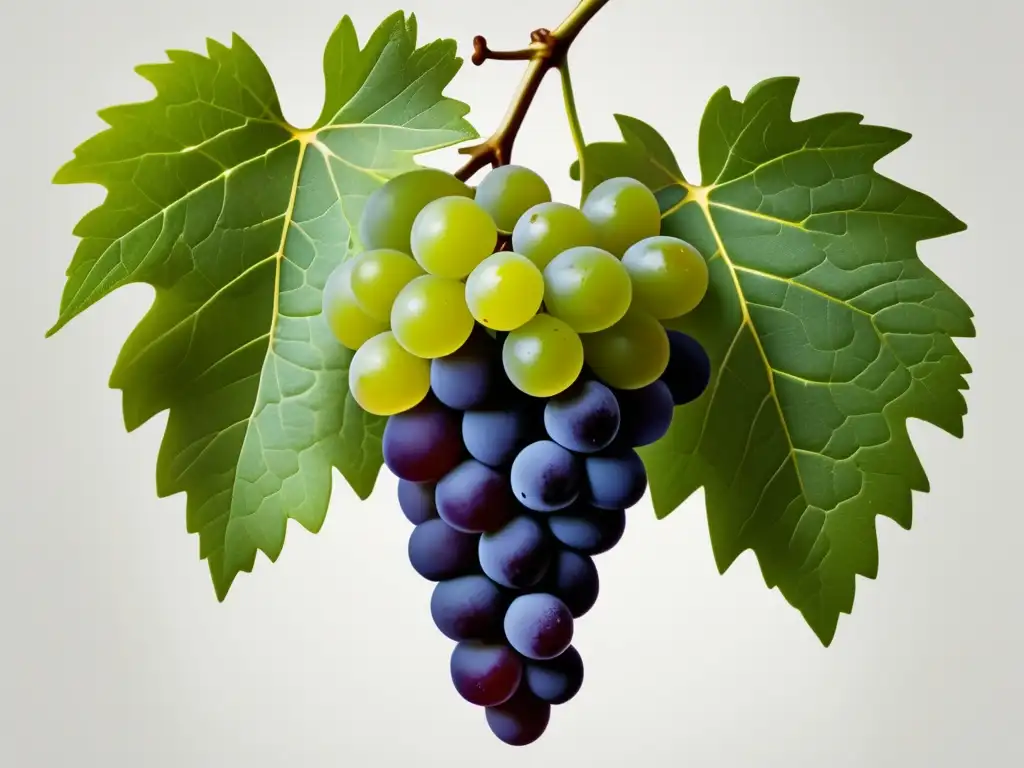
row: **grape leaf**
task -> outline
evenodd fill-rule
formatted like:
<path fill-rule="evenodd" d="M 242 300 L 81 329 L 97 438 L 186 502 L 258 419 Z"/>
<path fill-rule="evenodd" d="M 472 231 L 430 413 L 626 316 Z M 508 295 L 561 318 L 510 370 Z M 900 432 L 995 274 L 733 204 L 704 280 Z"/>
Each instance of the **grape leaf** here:
<path fill-rule="evenodd" d="M 152 101 L 110 108 L 99 114 L 110 127 L 81 145 L 55 178 L 55 183 L 97 183 L 107 188 L 105 201 L 81 220 L 74 231 L 81 239 L 71 265 L 54 332 L 111 291 L 130 283 L 148 283 L 156 289 L 155 302 L 124 344 L 109 383 L 123 392 L 123 414 L 129 432 L 165 409 L 170 414 L 157 462 L 157 494 L 187 493 L 187 530 L 199 534 L 201 558 L 207 559 L 218 598 L 223 600 L 239 571 L 251 571 L 258 549 L 274 562 L 282 549 L 289 517 L 313 533 L 323 525 L 336 466 L 361 498 L 370 495 L 381 465 L 382 420 L 366 416 L 347 393 L 347 369 L 351 355 L 337 343 L 320 315 L 321 291 L 330 272 L 359 246 L 354 226 L 367 196 L 388 178 L 417 166 L 413 156 L 478 136 L 466 119 L 467 105 L 441 95 L 462 64 L 452 40 L 438 40 L 417 48 L 415 16 L 389 16 L 361 48 L 351 19 L 344 17 L 330 37 L 324 53 L 325 105 L 313 128 L 301 131 L 286 123 L 270 75 L 254 51 L 236 34 L 230 46 L 208 40 L 207 54 L 169 50 L 169 62 L 136 69 L 157 89 Z"/>
<path fill-rule="evenodd" d="M 669 434 L 643 451 L 657 516 L 665 517 L 703 486 L 712 545 L 721 573 L 746 549 L 754 550 L 768 587 L 776 587 L 798 609 L 825 646 L 832 642 L 840 613 L 852 612 L 856 574 L 875 579 L 879 563 L 874 517 L 881 514 L 910 529 L 912 491 L 928 491 L 928 481 L 907 434 L 906 419 L 919 418 L 961 438 L 969 365 L 952 340 L 974 334 L 970 307 L 918 260 L 917 242 L 965 230 L 965 225 L 935 201 L 877 173 L 874 164 L 910 139 L 907 133 L 863 123 L 860 114 L 827 114 L 796 122 L 790 117 L 798 79 L 781 77 L 757 84 L 740 103 L 724 88 L 710 99 L 698 133 L 702 184 L 687 182 L 665 140 L 649 125 L 627 116 L 616 117 L 624 141 L 590 144 L 584 153 L 585 189 L 611 176 L 637 177 L 655 191 L 663 208 L 663 232 L 693 242 L 708 260 L 712 282 L 708 296 L 693 314 L 669 324 L 700 339 L 713 363 L 712 382 L 699 400 L 678 409 Z"/>

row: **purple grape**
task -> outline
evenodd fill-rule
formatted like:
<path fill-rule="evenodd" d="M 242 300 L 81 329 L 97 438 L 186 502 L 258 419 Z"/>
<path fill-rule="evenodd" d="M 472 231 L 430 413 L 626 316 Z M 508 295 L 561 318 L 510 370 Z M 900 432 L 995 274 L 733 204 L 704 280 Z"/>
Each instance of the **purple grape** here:
<path fill-rule="evenodd" d="M 454 529 L 442 520 L 435 518 L 419 524 L 414 528 L 410 536 L 408 546 L 408 556 L 412 566 L 420 576 L 430 581 L 441 581 L 480 571 L 477 556 L 479 536 L 458 531 Z"/>
<path fill-rule="evenodd" d="M 398 481 L 398 497 L 400 508 L 407 519 L 415 525 L 438 517 L 435 501 L 435 483 L 416 483 L 402 479 Z"/>
<path fill-rule="evenodd" d="M 547 521 L 550 532 L 557 541 L 566 547 L 587 555 L 597 555 L 608 551 L 618 544 L 624 533 L 626 522 L 625 510 L 607 510 L 599 509 L 583 504 L 578 504 L 565 511 L 551 516 Z"/>
<path fill-rule="evenodd" d="M 384 430 L 382 446 L 384 462 L 390 471 L 399 478 L 413 482 L 436 482 L 458 464 L 463 456 L 460 421 L 457 413 L 445 407 L 432 398 L 428 398 L 412 409 L 389 417 Z"/>
<path fill-rule="evenodd" d="M 464 444 L 470 455 L 482 463 L 495 467 L 502 467 L 511 463 L 519 451 L 535 437 L 538 430 L 532 427 L 529 410 L 523 408 L 515 408 L 506 410 L 471 410 L 462 415 L 462 436 Z"/>
<path fill-rule="evenodd" d="M 620 430 L 620 413 L 618 401 L 610 388 L 597 381 L 577 381 L 567 390 L 547 401 L 544 412 L 544 424 L 550 438 L 564 448 L 577 453 L 594 453 L 609 446 Z"/>
<path fill-rule="evenodd" d="M 507 476 L 473 459 L 468 459 L 444 476 L 436 485 L 435 502 L 439 516 L 453 528 L 468 533 L 479 533 L 498 530 L 512 517 L 513 502 Z"/>
<path fill-rule="evenodd" d="M 710 382 L 711 364 L 705 349 L 696 339 L 679 331 L 667 330 L 670 348 L 669 360 L 666 369 L 661 378 L 670 389 L 675 406 L 684 405 L 693 401 L 702 395 Z"/>
<path fill-rule="evenodd" d="M 504 703 L 516 692 L 522 679 L 523 665 L 521 660 L 512 649 L 505 645 L 490 645 L 472 642 L 459 642 L 453 650 L 450 661 L 450 672 L 455 689 L 466 701 L 479 706 L 494 706 Z"/>
<path fill-rule="evenodd" d="M 463 411 L 478 407 L 485 403 L 493 390 L 500 371 L 497 362 L 495 341 L 477 325 L 468 341 L 455 353 L 432 360 L 430 372 L 431 390 L 439 401 L 450 408 Z"/>
<path fill-rule="evenodd" d="M 528 445 L 516 456 L 511 469 L 511 485 L 516 498 L 524 507 L 539 512 L 550 512 L 560 510 L 572 504 L 578 498 L 581 482 L 581 474 L 578 460 L 569 450 L 550 440 L 541 440 Z"/>
<path fill-rule="evenodd" d="M 484 575 L 469 575 L 437 583 L 432 594 L 430 606 L 431 615 L 437 628 L 448 638 L 456 641 L 487 640 L 502 636 L 503 618 L 510 600 L 500 588 Z"/>
<path fill-rule="evenodd" d="M 620 451 L 610 451 L 598 456 L 587 456 L 584 461 L 584 471 L 587 487 L 587 501 L 595 507 L 606 510 L 627 509 L 636 504 L 643 496 L 647 488 L 647 476 L 645 466 L 637 453 L 631 449 Z"/>
<path fill-rule="evenodd" d="M 672 392 L 664 381 L 658 380 L 642 388 L 633 390 L 620 390 L 615 393 L 622 416 L 622 425 L 615 443 L 619 446 L 631 448 L 652 444 L 663 437 L 670 428 L 674 412 L 674 404 Z"/>
<path fill-rule="evenodd" d="M 512 589 L 525 589 L 536 585 L 546 572 L 551 556 L 550 541 L 544 528 L 528 515 L 521 515 L 514 518 L 498 531 L 482 535 L 478 547 L 479 562 L 484 573 L 497 584 Z"/>
<path fill-rule="evenodd" d="M 504 620 L 505 636 L 514 649 L 529 660 L 546 660 L 558 656 L 571 644 L 574 630 L 573 618 L 570 610 L 563 601 L 553 595 L 544 593 L 532 593 L 519 596 L 513 600 L 506 613 Z"/>
<path fill-rule="evenodd" d="M 574 619 L 582 617 L 595 605 L 599 592 L 599 575 L 593 560 L 589 557 L 573 551 L 562 549 L 555 554 L 540 588 L 557 597 L 566 607 Z"/>
<path fill-rule="evenodd" d="M 582 658 L 574 646 L 570 645 L 564 652 L 555 658 L 547 661 L 530 661 L 525 666 L 524 686 L 535 696 L 548 704 L 557 705 L 566 703 L 576 695 L 582 686 L 584 677 L 584 667 Z"/>
<path fill-rule="evenodd" d="M 525 746 L 536 741 L 545 732 L 550 720 L 551 705 L 539 699 L 522 685 L 515 695 L 502 705 L 485 708 L 486 721 L 492 732 L 499 740 L 511 746 Z"/>

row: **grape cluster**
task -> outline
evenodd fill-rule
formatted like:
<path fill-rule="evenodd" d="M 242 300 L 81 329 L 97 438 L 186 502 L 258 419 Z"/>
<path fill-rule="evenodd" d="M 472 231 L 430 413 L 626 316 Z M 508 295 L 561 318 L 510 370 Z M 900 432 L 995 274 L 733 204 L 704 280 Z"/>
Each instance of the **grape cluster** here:
<path fill-rule="evenodd" d="M 600 583 L 594 559 L 622 540 L 628 511 L 647 491 L 647 473 L 636 449 L 659 440 L 669 429 L 675 407 L 699 397 L 709 382 L 710 362 L 697 340 L 661 325 L 694 309 L 707 291 L 708 271 L 702 256 L 686 242 L 660 235 L 660 211 L 652 192 L 635 180 L 616 177 L 594 188 L 580 209 L 554 201 L 541 176 L 522 166 L 502 166 L 490 171 L 474 189 L 441 170 L 419 169 L 391 179 L 368 199 L 358 227 L 364 249 L 333 272 L 324 293 L 324 314 L 339 341 L 354 351 L 349 370 L 351 394 L 365 411 L 389 417 L 383 434 L 383 462 L 398 479 L 399 506 L 413 526 L 407 554 L 416 573 L 435 584 L 429 610 L 437 628 L 455 643 L 449 664 L 454 688 L 466 701 L 484 708 L 491 731 L 505 743 L 525 746 L 546 730 L 552 706 L 572 700 L 583 684 L 583 660 L 573 644 L 576 622 L 596 604 Z"/>

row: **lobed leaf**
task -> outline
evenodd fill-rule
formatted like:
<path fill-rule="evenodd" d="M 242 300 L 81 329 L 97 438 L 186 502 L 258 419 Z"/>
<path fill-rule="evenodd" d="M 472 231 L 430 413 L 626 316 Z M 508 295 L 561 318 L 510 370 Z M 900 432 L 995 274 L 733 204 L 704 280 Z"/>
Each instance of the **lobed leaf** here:
<path fill-rule="evenodd" d="M 282 549 L 289 517 L 314 533 L 323 524 L 336 466 L 361 498 L 369 496 L 380 468 L 382 420 L 367 416 L 347 393 L 347 370 L 351 355 L 337 343 L 320 315 L 321 293 L 329 273 L 358 247 L 355 226 L 367 196 L 387 179 L 416 166 L 414 155 L 476 137 L 464 104 L 442 95 L 461 65 L 452 40 L 439 40 L 417 48 L 415 19 L 398 12 L 386 19 L 361 48 L 351 20 L 345 16 L 330 36 L 324 55 L 326 97 L 322 114 L 311 130 L 298 130 L 285 121 L 272 80 L 256 53 L 236 35 L 229 46 L 209 40 L 207 54 L 170 50 L 167 62 L 137 69 L 157 90 L 151 101 L 106 109 L 100 115 L 111 127 L 82 144 L 56 176 L 55 183 L 96 183 L 108 189 L 104 202 L 80 221 L 74 232 L 82 239 L 72 261 L 54 332 L 110 292 L 129 283 L 148 283 L 157 290 L 154 304 L 125 342 L 109 383 L 122 391 L 125 425 L 131 431 L 166 409 L 170 414 L 157 463 L 158 494 L 187 493 L 187 530 L 199 534 L 201 558 L 207 559 L 218 598 L 224 599 L 238 571 L 251 571 L 258 550 L 275 560 Z"/>
<path fill-rule="evenodd" d="M 910 139 L 907 133 L 863 123 L 859 114 L 826 114 L 798 122 L 790 117 L 798 80 L 782 77 L 757 84 L 741 102 L 722 89 L 709 102 L 699 131 L 700 185 L 686 181 L 668 145 L 653 128 L 631 117 L 616 116 L 624 140 L 587 146 L 585 190 L 612 176 L 633 175 L 655 190 L 663 209 L 663 232 L 692 242 L 709 261 L 710 293 L 694 313 L 670 324 L 700 339 L 713 361 L 712 383 L 700 399 L 678 409 L 669 435 L 643 451 L 657 516 L 665 517 L 703 486 L 714 553 L 722 573 L 746 549 L 755 552 L 768 587 L 778 587 L 826 645 L 832 641 L 840 614 L 852 611 L 856 575 L 875 578 L 878 567 L 875 516 L 887 516 L 905 528 L 911 525 L 912 491 L 928 491 L 928 481 L 907 434 L 906 419 L 919 418 L 962 437 L 968 363 L 953 341 L 974 334 L 970 307 L 917 258 L 917 243 L 963 230 L 966 226 L 933 200 L 878 173 L 873 165 Z"/>

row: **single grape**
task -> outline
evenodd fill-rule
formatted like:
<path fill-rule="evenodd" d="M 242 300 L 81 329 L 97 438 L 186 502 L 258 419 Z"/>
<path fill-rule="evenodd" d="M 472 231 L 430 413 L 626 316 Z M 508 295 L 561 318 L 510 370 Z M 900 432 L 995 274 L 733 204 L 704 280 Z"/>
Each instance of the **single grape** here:
<path fill-rule="evenodd" d="M 335 338 L 344 346 L 351 350 L 357 350 L 369 339 L 388 330 L 388 323 L 377 320 L 369 315 L 360 307 L 352 290 L 352 260 L 346 260 L 333 270 L 327 280 L 322 295 L 322 313 Z"/>
<path fill-rule="evenodd" d="M 418 483 L 400 479 L 398 483 L 398 499 L 401 510 L 407 519 L 415 525 L 438 517 L 435 501 L 435 483 Z"/>
<path fill-rule="evenodd" d="M 462 415 L 462 435 L 464 444 L 470 455 L 479 461 L 493 467 L 505 467 L 513 461 L 520 450 L 535 438 L 537 432 L 530 418 L 532 414 L 524 407 L 505 410 L 471 410 Z"/>
<path fill-rule="evenodd" d="M 392 416 L 388 419 L 383 432 L 382 449 L 384 463 L 396 477 L 413 482 L 437 482 L 460 463 L 463 457 L 460 422 L 457 414 L 430 397 L 414 408 Z"/>
<path fill-rule="evenodd" d="M 410 234 L 415 218 L 425 205 L 441 197 L 452 196 L 473 197 L 473 189 L 447 172 L 432 168 L 418 168 L 391 178 L 369 196 L 363 208 L 358 227 L 359 237 L 364 249 L 393 249 L 411 255 Z"/>
<path fill-rule="evenodd" d="M 543 270 L 551 260 L 561 253 L 573 247 L 597 245 L 598 235 L 586 216 L 578 208 L 559 202 L 545 202 L 533 206 L 524 212 L 513 228 L 511 242 L 513 251 L 522 254 Z"/>
<path fill-rule="evenodd" d="M 540 700 L 553 705 L 564 704 L 573 698 L 582 687 L 584 676 L 584 667 L 582 658 L 574 646 L 570 645 L 564 652 L 555 658 L 547 661 L 530 661 L 525 665 L 524 682 L 527 689 Z"/>
<path fill-rule="evenodd" d="M 587 456 L 584 461 L 587 491 L 586 496 L 590 504 L 600 509 L 612 510 L 627 509 L 636 504 L 643 496 L 647 488 L 647 476 L 645 467 L 637 452 L 630 450 L 610 452 L 603 455 Z"/>
<path fill-rule="evenodd" d="M 578 504 L 568 510 L 550 516 L 547 521 L 552 536 L 562 545 L 583 554 L 593 556 L 606 552 L 619 543 L 625 531 L 626 515 L 624 510 L 604 510 L 595 508 L 588 505 Z"/>
<path fill-rule="evenodd" d="M 474 327 L 474 322 L 465 301 L 464 286 L 460 281 L 432 275 L 425 275 L 414 279 L 401 290 L 396 298 L 392 309 L 391 324 L 396 339 L 410 352 L 419 357 L 429 359 L 445 356 L 454 353 L 469 339 Z"/>
<path fill-rule="evenodd" d="M 510 332 L 503 343 L 502 357 L 505 372 L 510 381 L 521 391 L 533 397 L 550 397 L 563 391 L 576 380 L 582 370 L 584 359 L 584 349 L 579 336 L 564 322 L 547 314 L 538 314 L 518 329 Z"/>
<path fill-rule="evenodd" d="M 498 531 L 481 536 L 478 553 L 480 565 L 484 573 L 492 580 L 503 587 L 520 590 L 529 588 L 537 584 L 546 572 L 551 556 L 550 541 L 544 528 L 532 518 L 526 515 L 520 515 L 514 518 Z"/>
<path fill-rule="evenodd" d="M 473 640 L 488 640 L 503 637 L 503 618 L 510 600 L 505 593 L 486 576 L 475 574 L 436 583 L 430 602 L 431 616 L 438 629 L 448 638 L 457 642 Z"/>
<path fill-rule="evenodd" d="M 429 363 L 411 354 L 400 345 L 391 332 L 385 331 L 367 340 L 354 354 L 349 364 L 348 380 L 349 392 L 361 408 L 368 413 L 380 416 L 390 416 L 407 411 L 423 401 L 429 391 L 430 381 Z"/>
<path fill-rule="evenodd" d="M 435 518 L 419 524 L 413 529 L 408 542 L 408 558 L 415 571 L 424 579 L 436 582 L 451 579 L 478 572 L 477 552 L 479 536 L 458 531 L 449 526 L 442 520 Z"/>
<path fill-rule="evenodd" d="M 551 439 L 568 450 L 578 453 L 591 453 L 599 451 L 610 445 L 620 429 L 620 411 L 617 399 L 609 388 L 597 381 L 589 380 L 576 382 L 569 389 L 550 399 L 545 406 L 543 418 L 546 430 Z"/>
<path fill-rule="evenodd" d="M 497 243 L 497 229 L 492 216 L 473 200 L 463 196 L 439 197 L 423 207 L 413 223 L 411 236 L 412 254 L 423 268 L 433 276 L 460 280 L 468 276 L 477 265 L 493 252 Z"/>
<path fill-rule="evenodd" d="M 424 274 L 423 269 L 409 256 L 399 251 L 390 249 L 377 249 L 361 253 L 351 259 L 351 290 L 360 309 L 376 321 L 387 324 L 390 320 L 391 310 L 396 297 L 403 287 L 415 278 Z"/>
<path fill-rule="evenodd" d="M 450 672 L 455 689 L 466 701 L 479 706 L 495 706 L 505 702 L 515 693 L 521 682 L 523 670 L 522 660 L 506 645 L 492 645 L 473 642 L 459 642 L 453 650 L 450 662 Z"/>
<path fill-rule="evenodd" d="M 628 273 L 632 283 L 634 305 L 660 320 L 676 318 L 688 313 L 697 307 L 707 292 L 709 281 L 709 272 L 705 259 L 692 245 L 678 238 L 660 235 L 643 239 L 629 247 L 623 256 L 622 263 Z"/>
<path fill-rule="evenodd" d="M 640 311 L 631 309 L 620 321 L 608 329 L 592 334 L 586 334 L 582 338 L 586 363 L 596 376 L 611 387 L 623 390 L 637 389 L 656 381 L 665 371 L 669 356 L 669 344 L 667 335 L 660 323 L 651 316 Z"/>
<path fill-rule="evenodd" d="M 678 406 L 692 402 L 702 395 L 710 382 L 711 368 L 709 357 L 700 342 L 688 335 L 675 330 L 669 330 L 667 334 L 670 347 L 669 361 L 662 378 L 671 391 L 674 404 Z"/>
<path fill-rule="evenodd" d="M 537 592 L 518 596 L 511 603 L 505 615 L 504 622 L 505 635 L 514 649 L 528 660 L 547 660 L 553 658 L 565 651 L 572 641 L 574 624 L 570 609 L 558 598 L 550 594 Z"/>
<path fill-rule="evenodd" d="M 485 709 L 485 718 L 493 734 L 500 740 L 509 746 L 525 746 L 534 742 L 542 736 L 550 721 L 551 705 L 537 698 L 525 686 L 521 687 L 506 703 Z"/>
<path fill-rule="evenodd" d="M 597 233 L 597 245 L 621 258 L 628 248 L 640 240 L 658 235 L 661 228 L 661 213 L 659 204 L 653 193 L 639 181 L 625 177 L 615 177 L 602 182 L 590 191 L 581 209 Z"/>
<path fill-rule="evenodd" d="M 599 592 L 599 578 L 597 568 L 590 557 L 571 550 L 561 549 L 554 556 L 540 588 L 559 599 L 569 611 L 573 619 L 578 619 L 587 613 L 596 603 Z"/>
<path fill-rule="evenodd" d="M 447 473 L 437 484 L 435 499 L 438 515 L 455 529 L 472 533 L 478 533 L 498 530 L 512 517 L 513 505 L 507 476 L 473 459 L 468 459 Z"/>
<path fill-rule="evenodd" d="M 632 291 L 630 278 L 621 261 L 606 250 L 589 246 L 581 246 L 564 251 L 550 261 L 544 270 L 544 302 L 547 313 L 564 321 L 578 333 L 593 333 L 610 327 L 622 318 L 630 306 Z"/>
<path fill-rule="evenodd" d="M 581 482 L 580 462 L 570 451 L 554 442 L 547 440 L 539 440 L 525 447 L 513 461 L 510 474 L 511 486 L 515 497 L 524 507 L 537 512 L 551 512 L 565 508 L 575 502 L 579 494 Z"/>
<path fill-rule="evenodd" d="M 622 417 L 622 424 L 615 444 L 626 447 L 637 447 L 649 445 L 662 438 L 670 428 L 674 412 L 674 404 L 672 394 L 665 382 L 660 379 L 638 389 L 616 391 L 616 397 Z"/>
<path fill-rule="evenodd" d="M 542 177 L 531 169 L 516 165 L 504 165 L 495 168 L 488 172 L 478 184 L 475 195 L 476 202 L 488 212 L 495 222 L 500 232 L 511 233 L 518 220 L 528 209 L 535 205 L 551 201 L 552 195 L 549 187 Z"/>
<path fill-rule="evenodd" d="M 439 401 L 456 410 L 467 410 L 483 405 L 494 390 L 501 376 L 498 344 L 483 330 L 476 327 L 464 345 L 451 354 L 433 359 L 430 364 L 431 389 Z"/>
<path fill-rule="evenodd" d="M 540 307 L 545 294 L 544 276 L 532 261 L 517 253 L 505 251 L 496 253 L 483 260 L 468 277 L 465 288 L 467 304 L 474 318 L 485 327 L 501 331 L 510 331 L 520 327 L 535 316 Z"/>

